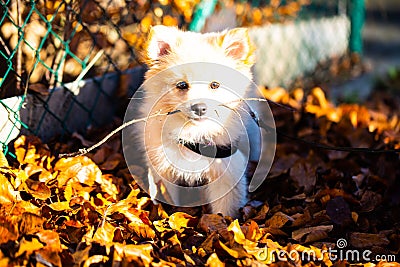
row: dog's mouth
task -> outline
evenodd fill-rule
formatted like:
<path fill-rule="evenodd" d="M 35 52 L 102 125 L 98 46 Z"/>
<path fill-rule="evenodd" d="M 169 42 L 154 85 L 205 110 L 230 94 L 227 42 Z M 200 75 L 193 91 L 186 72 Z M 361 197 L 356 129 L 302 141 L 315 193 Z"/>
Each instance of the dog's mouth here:
<path fill-rule="evenodd" d="M 203 117 L 193 117 L 195 118 L 191 117 L 187 117 L 189 118 L 189 120 L 196 122 L 200 122 L 208 120 L 209 118 L 205 116 L 201 116 Z"/>
<path fill-rule="evenodd" d="M 180 138 L 177 142 L 184 146 L 188 149 L 200 155 L 205 156 L 211 158 L 226 158 L 231 156 L 236 153 L 237 149 L 238 149 L 236 145 L 232 144 L 226 145 L 216 145 L 215 143 L 211 142 L 201 142 L 191 143 L 186 141 Z"/>

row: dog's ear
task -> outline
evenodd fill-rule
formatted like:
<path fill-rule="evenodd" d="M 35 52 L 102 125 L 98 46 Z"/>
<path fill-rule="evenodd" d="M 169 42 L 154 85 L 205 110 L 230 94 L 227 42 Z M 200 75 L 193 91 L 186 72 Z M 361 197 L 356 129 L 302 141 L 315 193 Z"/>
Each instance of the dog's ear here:
<path fill-rule="evenodd" d="M 225 51 L 226 55 L 235 59 L 241 61 L 247 65 L 253 65 L 255 60 L 254 55 L 254 48 L 250 40 L 249 34 L 247 29 L 243 28 L 237 28 L 230 30 L 226 33 L 225 33 L 223 37 L 222 46 Z"/>
<path fill-rule="evenodd" d="M 179 31 L 176 27 L 169 27 L 161 25 L 158 25 L 151 28 L 147 44 L 147 56 L 149 61 L 154 61 L 158 59 L 163 56 L 167 55 L 171 52 L 171 48 L 176 40 L 176 36 Z"/>

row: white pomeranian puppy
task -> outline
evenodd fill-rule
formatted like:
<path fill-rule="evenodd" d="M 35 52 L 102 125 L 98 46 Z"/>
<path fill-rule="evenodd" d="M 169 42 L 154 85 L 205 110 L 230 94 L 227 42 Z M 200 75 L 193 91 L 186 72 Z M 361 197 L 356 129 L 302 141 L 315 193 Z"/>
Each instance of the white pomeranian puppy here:
<path fill-rule="evenodd" d="M 239 28 L 217 33 L 202 34 L 191 32 L 185 32 L 173 27 L 156 26 L 151 29 L 146 52 L 147 63 L 149 67 L 142 87 L 144 95 L 140 109 L 141 113 L 148 117 L 141 136 L 144 146 L 149 174 L 148 188 L 153 198 L 175 205 L 190 206 L 209 204 L 212 212 L 237 217 L 241 208 L 247 203 L 247 181 L 259 158 L 261 140 L 256 115 L 242 100 L 252 82 L 251 68 L 254 63 L 253 49 L 246 29 Z M 171 113 L 168 115 L 152 116 L 152 114 Z"/>

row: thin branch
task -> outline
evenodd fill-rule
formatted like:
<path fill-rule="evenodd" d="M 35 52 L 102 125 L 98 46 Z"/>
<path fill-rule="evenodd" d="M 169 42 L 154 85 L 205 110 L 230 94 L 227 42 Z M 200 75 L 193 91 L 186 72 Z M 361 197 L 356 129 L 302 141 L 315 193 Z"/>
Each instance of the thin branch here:
<path fill-rule="evenodd" d="M 0 36 L 0 44 L 4 49 L 6 52 L 8 57 L 10 57 L 11 53 L 8 47 L 3 39 L 1 35 Z"/>
<path fill-rule="evenodd" d="M 87 73 L 94 65 L 100 58 L 104 53 L 104 50 L 101 50 L 97 52 L 97 53 L 94 57 L 89 63 L 86 67 L 86 68 L 82 70 L 82 71 L 72 84 L 71 88 L 67 88 L 75 94 L 79 93 L 77 92 L 79 84 L 79 83 Z"/>
<path fill-rule="evenodd" d="M 278 103 L 268 99 L 264 98 L 242 98 L 235 100 L 221 104 L 219 105 L 228 105 L 232 103 L 248 101 L 269 102 L 267 103 L 273 104 L 275 105 L 291 111 L 297 111 L 296 109 L 286 105 Z"/>
<path fill-rule="evenodd" d="M 16 69 L 17 77 L 16 86 L 17 90 L 20 90 L 21 88 L 22 76 L 22 47 L 23 43 L 21 43 L 18 45 L 17 56 L 17 65 Z M 24 29 L 21 29 L 22 19 L 22 14 L 24 10 L 24 9 L 21 5 L 20 0 L 18 0 L 16 1 L 17 9 L 17 15 L 18 35 L 18 39 L 22 38 L 21 37 L 21 31 Z"/>
<path fill-rule="evenodd" d="M 76 152 L 64 154 L 61 154 L 58 156 L 63 157 L 74 157 L 83 155 L 88 153 L 100 146 L 106 142 L 114 135 L 118 132 L 131 125 L 140 122 L 144 122 L 151 118 L 157 117 L 160 116 L 166 116 L 174 114 L 180 112 L 180 110 L 176 110 L 171 112 L 163 113 L 161 113 L 161 109 L 160 111 L 146 117 L 138 119 L 134 119 L 124 123 L 120 126 L 111 132 L 100 141 L 92 146 L 88 148 L 84 148 L 80 149 Z"/>

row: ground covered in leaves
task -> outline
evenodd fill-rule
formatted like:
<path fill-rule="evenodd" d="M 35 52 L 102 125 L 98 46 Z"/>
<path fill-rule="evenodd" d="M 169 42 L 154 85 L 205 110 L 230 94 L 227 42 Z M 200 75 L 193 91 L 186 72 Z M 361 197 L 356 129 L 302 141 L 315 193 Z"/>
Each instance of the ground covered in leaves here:
<path fill-rule="evenodd" d="M 336 108 L 326 99 L 322 89 L 316 88 L 306 97 L 300 88 L 289 94 L 282 89 L 263 90 L 266 97 L 294 108 L 272 105 L 278 131 L 293 138 L 288 138 L 279 134 L 275 160 L 266 182 L 252 197 L 251 201 L 244 207 L 238 220 L 215 214 L 203 214 L 197 209 L 179 210 L 163 205 L 156 205 L 140 190 L 126 167 L 121 150 L 120 136 L 116 136 L 92 154 L 60 159 L 58 154 L 89 145 L 107 133 L 106 129 L 95 131 L 86 138 L 76 135 L 65 144 L 58 143 L 44 144 L 34 136 L 21 136 L 14 144 L 15 159 L 0 156 L 0 266 L 225 266 L 262 266 L 269 264 L 284 266 L 344 266 L 350 262 L 364 263 L 368 266 L 394 266 L 400 251 L 400 186 L 399 153 L 366 153 L 325 150 L 309 144 L 310 142 L 339 147 L 364 147 L 383 150 L 400 147 L 399 99 L 381 92 L 366 105 L 342 105 Z M 136 176 L 143 173 L 142 167 L 137 166 Z"/>

